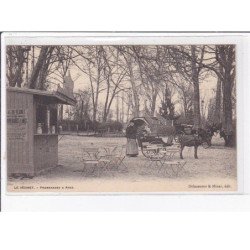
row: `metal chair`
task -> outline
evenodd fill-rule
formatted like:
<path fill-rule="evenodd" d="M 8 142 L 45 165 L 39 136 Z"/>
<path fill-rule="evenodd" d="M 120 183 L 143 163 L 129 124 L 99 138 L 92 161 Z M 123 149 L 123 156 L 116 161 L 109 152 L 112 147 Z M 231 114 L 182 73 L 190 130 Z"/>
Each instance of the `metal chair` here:
<path fill-rule="evenodd" d="M 127 169 L 127 167 L 124 162 L 126 155 L 125 153 L 126 145 L 118 146 L 116 144 L 113 148 L 107 151 L 107 148 L 104 148 L 104 151 L 107 153 L 100 157 L 100 161 L 106 161 L 106 170 L 118 170 L 118 168 L 122 165 Z"/>
<path fill-rule="evenodd" d="M 98 157 L 99 151 L 99 149 L 97 148 L 81 148 L 81 160 L 83 164 L 83 168 L 81 172 L 83 176 L 84 175 L 88 175 L 89 173 L 93 174 L 97 169 L 97 175 L 100 176 L 100 161 Z M 88 166 L 91 166 L 91 172 L 88 171 Z"/>
<path fill-rule="evenodd" d="M 186 161 L 166 161 L 164 164 L 168 167 L 169 165 L 171 169 L 173 174 L 174 174 L 175 177 L 179 177 L 178 176 L 181 171 L 183 171 L 184 167 L 186 163 Z M 163 169 L 165 170 L 165 174 L 171 175 L 171 176 L 173 175 L 169 173 L 167 169 L 168 168 Z"/>
<path fill-rule="evenodd" d="M 115 156 L 114 154 L 114 163 L 117 170 L 118 170 L 120 166 L 123 166 L 125 169 L 125 171 L 129 170 L 127 169 L 127 165 L 124 162 L 125 157 L 126 159 L 126 145 L 120 145 L 122 146 L 118 146 L 114 152 Z"/>
<path fill-rule="evenodd" d="M 173 174 L 177 177 L 180 172 L 181 171 L 182 171 L 186 162 L 182 161 L 173 161 L 173 159 L 176 153 L 180 151 L 178 145 L 173 146 L 169 147 L 162 147 L 158 145 L 153 145 L 155 146 L 150 146 L 146 149 L 150 152 L 152 151 L 151 155 L 149 152 L 148 157 L 149 155 L 148 160 L 150 160 L 145 163 L 145 167 L 150 168 L 150 172 L 152 170 L 151 167 L 156 166 L 159 174 L 161 171 L 164 175 L 168 175 L 172 176 L 172 174 L 170 174 L 168 170 L 169 166 Z"/>

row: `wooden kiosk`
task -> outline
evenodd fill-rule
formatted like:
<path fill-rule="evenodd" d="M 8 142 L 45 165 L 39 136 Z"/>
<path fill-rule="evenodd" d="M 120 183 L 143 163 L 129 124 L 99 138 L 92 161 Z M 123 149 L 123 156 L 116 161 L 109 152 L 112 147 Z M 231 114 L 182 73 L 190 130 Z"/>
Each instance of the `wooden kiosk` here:
<path fill-rule="evenodd" d="M 75 105 L 75 101 L 73 95 L 73 90 L 71 95 L 67 95 L 67 91 L 59 91 L 53 92 L 22 88 L 12 87 L 8 87 L 7 90 L 7 169 L 8 175 L 19 175 L 34 176 L 45 170 L 55 167 L 58 163 L 58 126 L 57 122 L 58 110 L 58 104 Z"/>

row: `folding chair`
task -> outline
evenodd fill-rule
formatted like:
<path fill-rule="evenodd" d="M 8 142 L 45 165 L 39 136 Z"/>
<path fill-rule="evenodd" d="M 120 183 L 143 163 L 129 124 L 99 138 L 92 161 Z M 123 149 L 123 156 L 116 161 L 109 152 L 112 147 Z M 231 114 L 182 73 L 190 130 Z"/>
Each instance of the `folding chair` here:
<path fill-rule="evenodd" d="M 178 177 L 179 173 L 183 170 L 186 163 L 186 161 L 168 161 L 164 162 L 165 167 L 164 170 L 165 175 L 167 174 L 171 176 L 173 175 L 169 173 L 167 168 L 169 165 L 175 177 Z"/>
<path fill-rule="evenodd" d="M 84 175 L 91 173 L 92 175 L 97 169 L 97 175 L 100 176 L 100 162 L 98 157 L 99 151 L 99 149 L 97 148 L 81 148 L 81 160 L 83 163 L 83 168 L 81 172 L 83 176 Z M 88 171 L 88 166 L 91 166 L 91 172 Z"/>
<path fill-rule="evenodd" d="M 178 144 L 175 144 L 174 146 L 168 147 L 161 151 L 160 150 L 160 154 L 162 154 L 162 158 L 164 159 L 161 170 L 164 168 L 164 172 L 165 176 L 167 174 L 172 176 L 173 175 L 168 172 L 168 167 L 170 167 L 172 171 L 173 174 L 177 177 L 180 171 L 181 172 L 183 170 L 184 166 L 187 163 L 184 161 L 173 161 L 173 156 L 174 158 L 175 154 L 180 152 L 180 149 Z"/>
<path fill-rule="evenodd" d="M 115 164 L 117 171 L 121 165 L 122 166 L 126 169 L 123 170 L 127 172 L 128 170 L 127 166 L 124 162 L 124 160 L 126 156 L 126 145 L 121 145 L 123 146 L 118 146 L 116 149 L 114 157 L 115 160 L 114 163 Z"/>
<path fill-rule="evenodd" d="M 102 163 L 103 170 L 104 170 L 108 171 L 113 170 L 112 167 L 114 163 L 115 159 L 114 158 L 114 151 L 115 151 L 117 146 L 115 145 L 111 147 L 104 147 L 100 148 L 99 153 L 99 162 Z M 111 171 L 112 175 L 114 174 Z"/>
<path fill-rule="evenodd" d="M 147 158 L 147 160 L 144 166 L 145 167 L 151 170 L 149 171 L 151 172 L 153 166 L 156 166 L 159 173 L 160 171 L 164 165 L 165 159 L 164 157 L 163 159 L 163 157 L 156 154 L 154 155 L 150 156 L 152 157 Z"/>
<path fill-rule="evenodd" d="M 127 171 L 127 167 L 125 163 L 124 164 L 124 160 L 126 156 L 125 151 L 126 145 L 120 146 L 115 145 L 111 150 L 110 147 L 107 151 L 107 147 L 103 148 L 104 156 L 103 154 L 100 158 L 100 161 L 102 161 L 106 163 L 105 168 L 110 171 L 114 170 L 118 170 L 119 166 L 123 165 L 126 169 Z"/>

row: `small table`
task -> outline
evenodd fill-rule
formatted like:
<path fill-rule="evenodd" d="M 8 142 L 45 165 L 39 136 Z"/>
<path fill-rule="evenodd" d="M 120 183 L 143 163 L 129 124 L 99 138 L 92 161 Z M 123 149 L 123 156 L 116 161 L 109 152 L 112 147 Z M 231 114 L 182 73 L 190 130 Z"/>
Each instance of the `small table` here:
<path fill-rule="evenodd" d="M 154 165 L 158 168 L 158 173 L 162 171 L 163 168 L 165 176 L 166 174 L 170 175 L 167 169 L 169 165 L 173 173 L 176 177 L 183 168 L 186 163 L 187 162 L 181 161 L 174 161 L 172 160 L 174 156 L 178 151 L 179 153 L 179 148 L 175 147 L 174 148 L 168 147 L 161 147 L 157 145 L 147 146 L 148 157 L 148 161 L 146 162 L 144 166 L 148 168 L 150 168 Z"/>
<path fill-rule="evenodd" d="M 124 145 L 120 146 L 116 145 L 110 146 L 112 145 L 104 147 L 103 148 L 105 155 L 101 156 L 100 159 L 105 161 L 106 159 L 107 165 L 106 163 L 106 168 L 113 169 L 111 170 L 115 169 L 117 170 L 122 164 L 127 170 L 127 167 L 123 161 L 124 160 L 126 156 L 124 152 L 123 154 L 123 150 L 126 146 Z"/>
<path fill-rule="evenodd" d="M 116 145 L 109 145 L 111 146 L 100 147 L 105 151 L 106 155 L 112 155 L 116 150 L 118 146 Z"/>
<path fill-rule="evenodd" d="M 92 160 L 98 160 L 98 156 L 100 152 L 99 149 L 100 148 L 93 147 L 89 148 L 85 147 L 87 148 L 81 148 L 82 152 L 82 156 L 84 157 L 85 155 L 85 159 L 87 157 Z"/>

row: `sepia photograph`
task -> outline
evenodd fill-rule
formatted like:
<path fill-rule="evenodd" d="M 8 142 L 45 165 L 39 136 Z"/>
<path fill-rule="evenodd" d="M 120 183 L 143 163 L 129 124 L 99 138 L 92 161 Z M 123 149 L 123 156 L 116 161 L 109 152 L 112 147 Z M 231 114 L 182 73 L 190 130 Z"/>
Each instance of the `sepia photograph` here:
<path fill-rule="evenodd" d="M 232 4 L 216 1 L 203 5 L 194 0 L 184 1 L 127 1 L 123 3 L 113 0 L 71 1 L 66 4 L 44 0 L 35 4 L 30 0 L 20 1 L 2 1 L 0 18 L 1 92 L 1 136 L 0 203 L 0 233 L 2 249 L 33 250 L 34 246 L 39 250 L 50 248 L 63 250 L 80 248 L 91 249 L 127 250 L 131 248 L 140 249 L 183 249 L 187 250 L 236 249 L 249 245 L 248 232 L 244 229 L 250 222 L 250 139 L 250 83 L 250 52 L 249 9 L 239 1 Z"/>
<path fill-rule="evenodd" d="M 237 115 L 236 104 L 237 100 L 236 63 L 237 44 L 192 44 L 98 45 L 21 45 L 6 45 L 5 52 L 6 119 L 7 169 L 7 192 L 14 193 L 121 193 L 137 192 L 141 193 L 190 192 L 238 192 L 237 173 Z"/>

